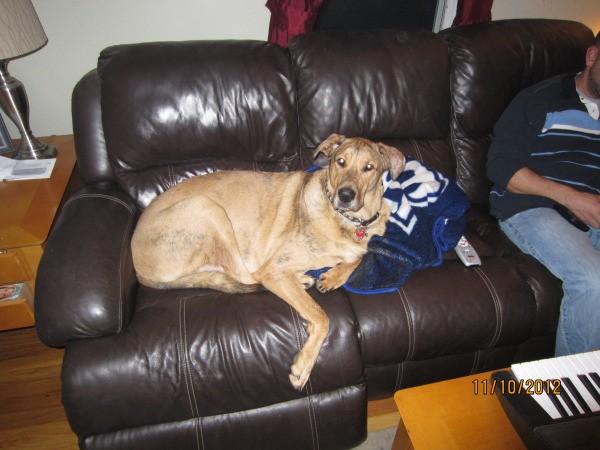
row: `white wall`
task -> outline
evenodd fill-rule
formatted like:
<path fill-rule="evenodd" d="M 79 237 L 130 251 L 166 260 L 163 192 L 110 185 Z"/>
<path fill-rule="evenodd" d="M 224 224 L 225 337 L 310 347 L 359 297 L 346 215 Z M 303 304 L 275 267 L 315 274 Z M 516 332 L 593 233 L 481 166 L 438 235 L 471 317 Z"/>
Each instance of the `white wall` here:
<path fill-rule="evenodd" d="M 32 0 L 49 40 L 48 44 L 36 53 L 9 63 L 8 71 L 25 85 L 30 105 L 30 124 L 35 136 L 72 133 L 70 109 L 71 94 L 74 86 L 80 77 L 96 66 L 98 54 L 103 48 L 115 44 L 161 40 L 230 39 L 252 39 L 267 40 L 270 13 L 265 6 L 266 0 L 175 0 L 166 2 L 162 0 Z M 17 138 L 19 133 L 10 120 L 4 116 L 4 120 L 12 137 Z"/>
<path fill-rule="evenodd" d="M 222 39 L 266 39 L 270 14 L 265 6 L 266 0 L 175 0 L 167 2 L 160 0 L 32 0 L 49 40 L 48 45 L 32 55 L 14 61 L 9 64 L 9 72 L 24 83 L 29 97 L 31 127 L 36 136 L 71 133 L 70 97 L 74 86 L 81 76 L 94 67 L 100 50 L 114 44 L 161 40 Z M 493 19 L 520 17 L 540 17 L 574 19 L 585 23 L 597 32 L 600 28 L 600 0 L 495 0 L 492 12 Z M 11 136 L 18 137 L 18 132 L 9 120 L 4 118 Z"/>
<path fill-rule="evenodd" d="M 519 17 L 524 18 L 550 18 L 574 20 L 584 23 L 596 33 L 600 30 L 600 0 L 494 0 L 492 10 L 492 18 L 496 20 Z"/>

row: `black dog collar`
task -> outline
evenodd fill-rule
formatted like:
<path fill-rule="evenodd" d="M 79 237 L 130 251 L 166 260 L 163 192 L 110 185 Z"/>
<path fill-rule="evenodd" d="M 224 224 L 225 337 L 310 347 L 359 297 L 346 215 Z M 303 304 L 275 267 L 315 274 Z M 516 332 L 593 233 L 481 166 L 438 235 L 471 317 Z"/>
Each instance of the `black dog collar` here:
<path fill-rule="evenodd" d="M 376 212 L 374 216 L 369 219 L 362 219 L 358 217 L 353 216 L 345 212 L 344 210 L 335 208 L 333 204 L 333 199 L 330 194 L 327 188 L 328 183 L 326 179 L 325 184 L 325 193 L 327 198 L 334 209 L 338 213 L 343 217 L 352 222 L 356 226 L 355 237 L 357 241 L 360 241 L 369 235 L 366 231 L 366 227 L 374 222 L 379 218 L 380 214 L 379 212 Z"/>

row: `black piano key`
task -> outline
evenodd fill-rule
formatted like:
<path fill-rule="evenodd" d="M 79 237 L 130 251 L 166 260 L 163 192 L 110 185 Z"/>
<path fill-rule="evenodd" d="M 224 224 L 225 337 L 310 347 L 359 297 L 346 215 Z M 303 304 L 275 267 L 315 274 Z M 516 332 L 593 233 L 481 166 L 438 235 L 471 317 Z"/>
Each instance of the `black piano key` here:
<path fill-rule="evenodd" d="M 594 372 L 593 372 L 588 375 L 591 377 L 591 378 L 595 383 L 598 387 L 599 389 L 600 387 L 600 376 L 598 373 Z"/>
<path fill-rule="evenodd" d="M 591 413 L 592 411 L 590 407 L 583 398 L 573 383 L 568 377 L 564 377 L 562 380 L 564 384 L 568 387 L 575 400 L 581 408 L 586 413 Z"/>
<path fill-rule="evenodd" d="M 551 386 L 550 388 L 549 383 L 544 383 L 543 385 L 547 395 L 549 397 L 553 404 L 556 408 L 563 419 L 564 418 L 569 417 L 569 413 L 566 410 L 563 405 L 557 397 L 552 391 Z M 562 396 L 562 392 L 561 390 L 561 394 Z"/>
<path fill-rule="evenodd" d="M 581 381 L 582 383 L 590 393 L 599 405 L 600 403 L 600 390 L 595 387 L 590 379 L 587 375 L 578 375 L 578 377 Z"/>
<path fill-rule="evenodd" d="M 573 415 L 577 415 L 581 413 L 575 404 L 569 393 L 570 391 L 567 386 L 565 382 L 566 378 L 561 378 L 561 397 Z"/>

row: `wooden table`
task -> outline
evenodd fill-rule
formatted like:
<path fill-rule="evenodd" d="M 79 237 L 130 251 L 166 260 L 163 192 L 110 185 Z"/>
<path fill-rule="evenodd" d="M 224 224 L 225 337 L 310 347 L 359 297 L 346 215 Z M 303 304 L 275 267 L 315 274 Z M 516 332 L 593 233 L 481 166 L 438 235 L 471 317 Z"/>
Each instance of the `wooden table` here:
<path fill-rule="evenodd" d="M 397 391 L 394 397 L 401 418 L 392 449 L 478 449 L 503 449 L 512 450 L 525 449 L 525 446 L 512 426 L 495 394 L 491 393 L 490 376 L 492 372 L 488 372 Z"/>
<path fill-rule="evenodd" d="M 24 282 L 29 293 L 18 300 L 4 301 L 0 302 L 0 330 L 19 328 L 34 325 L 34 320 L 32 304 L 37 270 L 43 251 L 43 246 L 47 238 L 75 164 L 74 140 L 72 135 L 41 138 L 44 142 L 54 145 L 58 150 L 58 157 L 50 179 L 14 181 L 0 181 L 0 286 L 18 282 Z"/>

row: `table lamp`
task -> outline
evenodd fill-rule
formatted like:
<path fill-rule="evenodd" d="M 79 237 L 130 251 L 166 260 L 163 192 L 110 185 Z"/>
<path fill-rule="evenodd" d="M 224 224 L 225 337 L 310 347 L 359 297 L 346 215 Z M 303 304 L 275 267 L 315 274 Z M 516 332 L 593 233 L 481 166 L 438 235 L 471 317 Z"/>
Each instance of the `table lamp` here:
<path fill-rule="evenodd" d="M 55 147 L 42 142 L 34 137 L 29 125 L 29 106 L 26 92 L 22 83 L 10 75 L 7 69 L 8 61 L 33 53 L 45 45 L 48 40 L 33 6 L 30 0 L 0 0 L 0 106 L 2 110 L 16 125 L 21 135 L 21 143 L 13 159 L 39 159 L 55 157 L 57 152 Z"/>

